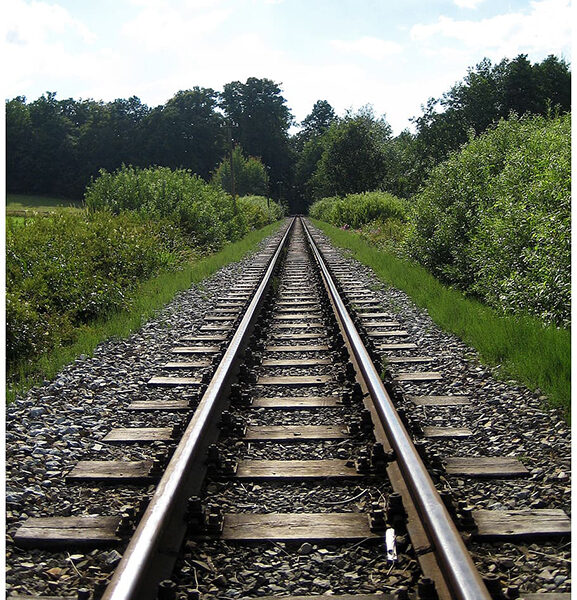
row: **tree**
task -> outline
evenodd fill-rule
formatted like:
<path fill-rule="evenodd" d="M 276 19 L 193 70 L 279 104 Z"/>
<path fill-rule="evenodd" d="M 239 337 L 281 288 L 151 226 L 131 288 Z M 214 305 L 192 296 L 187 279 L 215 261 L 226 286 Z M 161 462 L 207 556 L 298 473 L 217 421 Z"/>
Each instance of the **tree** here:
<path fill-rule="evenodd" d="M 252 195 L 257 195 L 266 196 L 268 193 L 268 178 L 265 167 L 260 159 L 253 157 L 245 157 L 240 146 L 236 146 L 233 151 L 232 156 L 232 164 L 234 172 L 234 191 L 237 196 Z M 213 175 L 212 180 L 219 185 L 226 191 L 232 195 L 233 189 L 231 173 L 231 164 L 229 158 L 225 158 L 220 164 Z"/>
<path fill-rule="evenodd" d="M 532 65 L 525 55 L 521 54 L 512 60 L 505 59 L 494 66 L 487 58 L 470 70 L 463 81 L 456 84 L 439 99 L 430 98 L 420 117 L 412 119 L 417 128 L 415 166 L 423 182 L 433 167 L 446 160 L 451 152 L 456 151 L 467 142 L 471 131 L 479 135 L 503 118 L 508 119 L 512 112 L 520 116 L 528 113 L 546 115 L 553 107 L 562 112 L 570 110 L 570 73 L 566 63 L 550 56 L 541 63 Z"/>
<path fill-rule="evenodd" d="M 195 87 L 191 90 L 179 91 L 164 105 L 154 109 L 146 120 L 144 126 L 147 131 L 146 142 L 146 153 L 149 164 L 156 164 L 176 168 L 187 168 L 207 180 L 225 152 L 225 139 L 222 116 L 217 110 L 217 93 L 212 89 Z"/>
<path fill-rule="evenodd" d="M 31 161 L 32 141 L 33 134 L 29 110 L 25 97 L 20 96 L 6 102 L 6 181 L 7 191 L 16 193 L 29 191 L 32 184 L 32 165 Z"/>
<path fill-rule="evenodd" d="M 280 87 L 270 79 L 260 79 L 251 77 L 244 83 L 236 81 L 224 85 L 223 91 L 220 95 L 220 104 L 234 129 L 234 141 L 242 146 L 245 152 L 251 156 L 260 157 L 264 164 L 269 167 L 272 187 L 276 197 L 282 196 L 281 185 L 288 186 L 291 180 L 292 158 L 288 140 L 288 130 L 292 122 L 292 116 L 281 93 Z"/>
<path fill-rule="evenodd" d="M 550 55 L 540 63 L 534 66 L 537 92 L 540 99 L 540 114 L 545 114 L 549 107 L 558 110 L 562 113 L 571 111 L 571 75 L 568 65 L 564 60 L 560 60 L 552 55 Z"/>
<path fill-rule="evenodd" d="M 30 150 L 30 162 L 32 169 L 29 179 L 29 192 L 44 194 L 68 195 L 72 193 L 69 183 L 76 168 L 74 153 L 74 128 L 73 124 L 62 109 L 69 101 L 65 101 L 62 106 L 57 100 L 55 92 L 48 92 L 29 105 L 29 111 L 32 134 Z"/>
<path fill-rule="evenodd" d="M 315 102 L 310 114 L 301 122 L 301 131 L 295 136 L 298 149 L 301 150 L 308 141 L 323 134 L 337 118 L 333 108 L 326 100 L 319 100 Z"/>
<path fill-rule="evenodd" d="M 382 189 L 389 168 L 387 146 L 391 138 L 391 128 L 384 118 L 376 118 L 371 107 L 362 107 L 356 114 L 349 113 L 341 121 L 333 123 L 323 136 L 323 151 L 316 170 L 311 181 L 316 198 Z"/>

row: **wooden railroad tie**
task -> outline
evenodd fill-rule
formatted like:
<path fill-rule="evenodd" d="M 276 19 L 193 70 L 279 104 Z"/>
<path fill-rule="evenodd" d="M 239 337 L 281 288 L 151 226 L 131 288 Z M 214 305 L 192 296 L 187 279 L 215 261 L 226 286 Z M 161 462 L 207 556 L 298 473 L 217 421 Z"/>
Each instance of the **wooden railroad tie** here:
<path fill-rule="evenodd" d="M 413 343 L 385 343 L 387 344 L 382 344 L 375 346 L 380 350 L 408 350 L 417 348 L 417 344 Z"/>
<path fill-rule="evenodd" d="M 310 397 L 266 397 L 253 399 L 252 407 L 256 408 L 289 409 L 304 409 L 328 407 L 337 407 L 341 406 L 337 397 L 330 396 L 318 397 Z"/>
<path fill-rule="evenodd" d="M 517 477 L 529 475 L 529 471 L 517 458 L 511 457 L 450 457 L 445 459 L 446 471 L 448 475 L 460 476 L 492 478 L 503 477 Z"/>
<path fill-rule="evenodd" d="M 155 428 L 150 427 L 144 428 L 135 428 L 117 428 L 113 429 L 104 437 L 102 441 L 108 443 L 135 443 L 161 441 L 169 441 L 173 439 L 173 427 Z"/>
<path fill-rule="evenodd" d="M 348 437 L 348 433 L 345 425 L 318 426 L 314 425 L 300 426 L 291 425 L 265 426 L 250 425 L 246 427 L 245 441 L 252 441 L 298 442 L 304 440 L 318 440 L 343 439 Z"/>
<path fill-rule="evenodd" d="M 365 477 L 354 468 L 350 461 L 337 459 L 327 460 L 242 460 L 238 462 L 238 467 L 234 479 L 260 480 L 283 479 L 297 479 L 352 478 Z"/>
<path fill-rule="evenodd" d="M 14 537 L 14 541 L 17 546 L 25 548 L 45 548 L 98 547 L 115 545 L 121 541 L 117 533 L 121 523 L 121 518 L 116 516 L 73 516 L 69 517 L 32 517 L 27 519 L 17 531 Z"/>
<path fill-rule="evenodd" d="M 444 396 L 436 396 L 432 395 L 430 396 L 408 396 L 409 400 L 418 406 L 438 406 L 442 407 L 459 406 L 470 405 L 471 403 L 469 396 L 464 395 Z"/>
<path fill-rule="evenodd" d="M 472 514 L 476 527 L 474 534 L 475 539 L 487 541 L 492 540 L 506 541 L 522 539 L 533 540 L 544 538 L 554 538 L 570 536 L 571 530 L 569 518 L 563 510 L 557 509 L 528 509 L 524 510 L 473 510 Z"/>
<path fill-rule="evenodd" d="M 258 378 L 257 385 L 276 385 L 293 387 L 294 386 L 310 386 L 323 385 L 332 381 L 333 377 L 330 375 L 315 375 L 311 376 L 307 375 L 301 376 L 262 376 Z"/>
<path fill-rule="evenodd" d="M 300 513 L 296 514 L 284 513 L 273 513 L 271 514 L 225 514 L 223 531 L 220 537 L 227 540 L 258 541 L 277 540 L 275 541 L 315 542 L 358 541 L 368 539 L 378 539 L 383 537 L 371 531 L 368 515 L 356 513 Z"/>
<path fill-rule="evenodd" d="M 133 401 L 127 408 L 132 411 L 152 411 L 159 410 L 171 412 L 178 411 L 187 411 L 191 410 L 191 406 L 187 400 L 146 400 L 142 401 Z"/>
<path fill-rule="evenodd" d="M 279 367 L 304 367 L 328 365 L 332 364 L 331 359 L 316 358 L 304 359 L 265 359 L 261 362 L 262 366 Z"/>
<path fill-rule="evenodd" d="M 66 482 L 91 481 L 101 481 L 109 483 L 148 483 L 155 478 L 153 474 L 154 464 L 151 460 L 134 461 L 116 460 L 110 461 L 79 461 L 66 477 Z"/>
<path fill-rule="evenodd" d="M 265 347 L 265 350 L 269 352 L 296 352 L 319 351 L 329 351 L 329 345 L 321 345 L 317 344 L 315 345 L 269 345 Z"/>
<path fill-rule="evenodd" d="M 394 376 L 394 381 L 401 382 L 412 382 L 429 381 L 440 380 L 443 378 L 441 373 L 435 372 L 402 372 Z"/>
<path fill-rule="evenodd" d="M 158 376 L 150 378 L 146 385 L 153 386 L 165 387 L 180 386 L 199 386 L 202 382 L 202 380 L 197 378 L 191 377 L 171 377 Z"/>
<path fill-rule="evenodd" d="M 211 354 L 218 353 L 220 350 L 219 346 L 177 346 L 172 349 L 170 353 L 181 354 Z"/>
<path fill-rule="evenodd" d="M 474 433 L 470 429 L 466 428 L 440 427 L 432 426 L 422 426 L 423 437 L 428 438 L 461 438 L 470 436 Z"/>

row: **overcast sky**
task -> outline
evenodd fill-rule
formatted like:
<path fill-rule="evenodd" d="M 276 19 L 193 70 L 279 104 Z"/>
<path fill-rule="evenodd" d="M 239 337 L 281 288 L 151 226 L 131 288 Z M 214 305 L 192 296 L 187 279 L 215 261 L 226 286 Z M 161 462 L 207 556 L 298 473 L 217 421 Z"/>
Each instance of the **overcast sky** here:
<path fill-rule="evenodd" d="M 553 54 L 570 62 L 572 8 L 567 0 L 120 0 L 2 0 L 2 89 L 5 98 L 23 95 L 32 101 L 46 91 L 55 91 L 58 98 L 111 100 L 135 95 L 151 107 L 165 102 L 178 91 L 198 86 L 220 90 L 225 83 L 254 76 L 270 78 L 279 84 L 296 121 L 301 121 L 319 98 L 327 100 L 341 116 L 348 109 L 371 103 L 378 115 L 384 114 L 396 134 L 408 126 L 410 117 L 417 116 L 429 97 L 438 97 L 466 75 L 467 69 L 487 57 L 496 62 L 525 53 L 533 63 Z"/>

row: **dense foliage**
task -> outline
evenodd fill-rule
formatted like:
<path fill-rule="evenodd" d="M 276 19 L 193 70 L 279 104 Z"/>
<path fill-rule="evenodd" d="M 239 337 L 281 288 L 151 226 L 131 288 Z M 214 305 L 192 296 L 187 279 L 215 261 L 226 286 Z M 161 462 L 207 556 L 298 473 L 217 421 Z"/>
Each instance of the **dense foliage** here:
<path fill-rule="evenodd" d="M 462 82 L 457 83 L 439 99 L 431 98 L 424 108 L 422 116 L 412 119 L 416 129 L 415 135 L 406 130 L 394 138 L 384 117 L 376 118 L 369 109 L 361 109 L 357 114 L 347 113 L 343 119 L 332 120 L 326 106 L 315 105 L 313 112 L 302 122 L 303 132 L 296 137 L 295 144 L 298 150 L 295 175 L 297 189 L 304 197 L 306 205 L 322 197 L 380 189 L 408 199 L 425 184 L 432 169 L 465 144 L 471 131 L 478 135 L 513 112 L 519 115 L 530 114 L 546 115 L 571 111 L 570 93 L 571 79 L 568 64 L 551 55 L 540 63 L 531 64 L 523 54 L 512 60 L 505 59 L 494 66 L 487 58 L 470 70 Z M 316 129 L 310 124 L 322 123 L 324 127 Z"/>
<path fill-rule="evenodd" d="M 7 288 L 6 308 L 7 330 L 7 356 L 10 368 L 24 360 L 34 358 L 58 345 L 73 342 L 81 326 L 126 306 L 136 285 L 164 269 L 178 268 L 186 258 L 218 249 L 228 242 L 237 240 L 250 231 L 282 218 L 284 211 L 277 202 L 256 196 L 241 197 L 236 201 L 219 187 L 210 185 L 185 170 L 173 171 L 167 168 L 141 169 L 123 167 L 113 174 L 104 171 L 86 190 L 86 210 L 8 222 L 6 253 Z"/>
<path fill-rule="evenodd" d="M 236 200 L 230 196 L 230 152 L 239 175 L 236 194 L 254 194 L 288 201 L 293 212 L 304 212 L 312 202 L 329 196 L 343 198 L 318 204 L 311 211 L 336 224 L 360 227 L 369 239 L 400 248 L 405 229 L 411 229 L 405 250 L 443 280 L 513 312 L 528 311 L 556 324 L 568 323 L 569 165 L 569 145 L 570 75 L 568 63 L 553 56 L 533 64 L 523 55 L 494 64 L 485 58 L 439 99 L 430 99 L 414 122 L 415 133 L 405 131 L 394 137 L 385 117 L 374 115 L 369 106 L 339 118 L 326 100 L 318 100 L 296 134 L 289 137 L 292 116 L 278 84 L 268 79 L 251 78 L 226 84 L 221 91 L 197 87 L 177 93 L 165 104 L 151 109 L 134 97 L 106 103 L 92 100 L 59 100 L 50 92 L 30 103 L 20 96 L 6 102 L 7 191 L 37 193 L 79 198 L 92 178 L 85 200 L 92 211 L 104 209 L 116 215 L 127 209 L 147 218 L 166 220 L 195 248 L 208 250 L 240 237 L 251 227 L 269 221 L 279 208 L 260 196 Z M 407 225 L 406 210 L 398 198 L 413 200 L 417 207 Z M 402 215 L 387 213 L 395 207 Z M 542 115 L 534 120 L 523 115 Z"/>
<path fill-rule="evenodd" d="M 567 115 L 551 120 L 542 117 L 502 120 L 495 129 L 471 140 L 464 149 L 434 170 L 427 186 L 417 198 L 411 229 L 406 245 L 408 253 L 441 279 L 479 296 L 493 306 L 500 306 L 511 312 L 527 312 L 540 316 L 546 321 L 566 326 L 570 319 L 570 212 L 571 190 L 571 118 Z"/>
<path fill-rule="evenodd" d="M 260 159 L 253 157 L 245 157 L 240 146 L 236 146 L 233 151 L 231 156 L 223 160 L 214 173 L 212 180 L 230 194 L 243 196 L 253 194 L 266 196 L 269 188 L 269 181 L 265 166 Z"/>
<path fill-rule="evenodd" d="M 102 169 L 112 171 L 124 164 L 146 167 L 157 165 L 178 169 L 188 169 L 208 181 L 213 171 L 229 153 L 231 143 L 239 143 L 249 155 L 260 157 L 269 170 L 276 198 L 280 190 L 290 190 L 291 158 L 288 132 L 292 117 L 278 85 L 267 79 L 249 78 L 246 83 L 236 82 L 225 85 L 222 92 L 198 87 L 178 92 L 164 104 L 151 109 L 135 97 L 107 102 L 91 100 L 57 99 L 55 93 L 49 92 L 32 102 L 20 96 L 6 102 L 7 171 L 7 191 L 15 193 L 35 193 L 76 198 L 82 197 L 86 185 Z"/>
<path fill-rule="evenodd" d="M 275 198 L 281 198 L 283 185 L 287 190 L 291 184 L 293 158 L 290 147 L 288 131 L 293 119 L 279 86 L 269 79 L 250 78 L 244 83 L 236 81 L 224 85 L 223 91 L 220 95 L 220 104 L 232 129 L 231 138 L 239 144 L 248 155 L 260 158 L 270 171 L 270 178 L 273 185 L 271 191 Z"/>
<path fill-rule="evenodd" d="M 391 137 L 391 129 L 384 119 L 375 118 L 370 108 L 363 108 L 356 114 L 349 114 L 343 119 L 333 123 L 323 135 L 322 152 L 311 181 L 314 197 L 319 198 L 335 195 L 342 195 L 362 192 L 378 188 L 387 175 L 387 142 Z"/>
<path fill-rule="evenodd" d="M 522 115 L 527 113 L 545 115 L 551 110 L 571 111 L 571 79 L 567 63 L 551 55 L 540 63 L 531 64 L 526 55 L 520 55 L 512 60 L 505 59 L 496 65 L 486 58 L 474 68 L 469 70 L 463 81 L 456 84 L 439 99 L 430 99 L 421 117 L 414 119 L 417 130 L 416 154 L 420 159 L 421 176 L 429 169 L 447 158 L 450 152 L 456 150 L 467 141 L 470 129 L 478 134 L 484 131 L 492 124 L 514 113 Z"/>
<path fill-rule="evenodd" d="M 248 195 L 237 198 L 237 204 L 247 223 L 250 229 L 259 229 L 284 217 L 287 210 L 283 206 L 267 197 L 255 195 Z"/>
<path fill-rule="evenodd" d="M 400 221 L 405 221 L 408 214 L 408 206 L 407 202 L 385 192 L 369 192 L 360 194 L 351 194 L 344 197 L 328 197 L 314 203 L 310 209 L 310 217 L 325 221 L 337 226 L 347 226 L 358 228 L 368 223 L 393 219 Z"/>
<path fill-rule="evenodd" d="M 76 327 L 124 306 L 129 300 L 131 291 L 138 282 L 151 276 L 160 270 L 177 264 L 190 252 L 179 229 L 166 220 L 146 220 L 135 214 L 112 215 L 104 212 L 92 213 L 78 211 L 28 219 L 24 223 L 8 220 L 6 242 L 6 327 L 8 363 L 36 356 L 60 343 L 66 343 L 74 338 Z"/>
<path fill-rule="evenodd" d="M 114 173 L 102 171 L 99 177 L 88 186 L 85 199 L 88 210 L 106 210 L 116 214 L 129 210 L 151 219 L 160 218 L 169 219 L 182 230 L 191 246 L 203 250 L 218 250 L 225 242 L 237 240 L 248 232 L 254 222 L 271 222 L 279 217 L 274 214 L 269 215 L 263 211 L 255 220 L 254 212 L 260 205 L 252 206 L 249 201 L 237 204 L 232 197 L 219 187 L 205 183 L 202 179 L 186 170 L 173 170 L 163 167 L 143 169 L 124 166 Z"/>
<path fill-rule="evenodd" d="M 311 217 L 345 229 L 354 228 L 366 239 L 379 248 L 400 255 L 400 247 L 405 235 L 410 208 L 407 201 L 385 192 L 368 192 L 360 194 L 351 194 L 344 197 L 329 197 L 316 201 L 310 208 L 309 213 Z"/>
<path fill-rule="evenodd" d="M 309 208 L 311 216 L 338 226 L 353 227 L 374 244 L 417 261 L 444 283 L 455 286 L 505 312 L 516 314 L 530 313 L 547 322 L 566 327 L 570 322 L 570 279 L 571 117 L 566 115 L 553 119 L 542 117 L 511 117 L 480 136 L 473 136 L 462 150 L 434 169 L 427 184 L 411 204 L 385 193 L 350 195 L 343 198 L 326 198 L 316 202 Z"/>
<path fill-rule="evenodd" d="M 553 56 L 532 65 L 524 54 L 512 60 L 506 59 L 494 65 L 486 59 L 468 71 L 467 75 L 439 99 L 430 98 L 421 115 L 413 119 L 416 134 L 405 131 L 394 137 L 384 116 L 376 117 L 368 107 L 339 118 L 326 100 L 318 100 L 295 134 L 288 136 L 294 121 L 278 84 L 268 79 L 254 77 L 225 84 L 222 91 L 198 87 L 178 92 L 164 104 L 150 109 L 135 97 L 105 103 L 93 100 L 56 99 L 56 93 L 47 93 L 31 103 L 21 96 L 6 102 L 7 192 L 47 194 L 79 199 L 87 183 L 102 169 L 113 171 L 125 163 L 146 168 L 155 165 L 188 170 L 209 181 L 218 165 L 229 157 L 231 148 L 239 144 L 248 156 L 258 157 L 266 168 L 269 190 L 249 191 L 289 202 L 293 212 L 305 212 L 308 204 L 321 197 L 380 189 L 408 199 L 424 184 L 431 170 L 467 141 L 470 129 L 479 134 L 512 111 L 520 115 L 570 111 L 570 72 L 567 64 Z"/>

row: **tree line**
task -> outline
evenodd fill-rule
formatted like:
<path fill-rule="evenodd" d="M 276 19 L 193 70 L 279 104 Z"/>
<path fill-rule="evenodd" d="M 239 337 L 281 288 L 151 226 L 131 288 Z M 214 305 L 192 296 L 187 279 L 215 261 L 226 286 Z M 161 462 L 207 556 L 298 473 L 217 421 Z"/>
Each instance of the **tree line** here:
<path fill-rule="evenodd" d="M 468 70 L 467 75 L 440 98 L 431 98 L 422 109 L 422 115 L 413 118 L 414 133 L 407 130 L 394 137 L 385 116 L 377 116 L 369 105 L 339 117 L 327 100 L 318 100 L 302 123 L 296 123 L 278 83 L 264 77 L 226 83 L 221 91 L 199 87 L 178 92 L 164 104 L 151 109 L 136 97 L 109 101 L 58 99 L 52 91 L 29 103 L 22 95 L 6 102 L 6 167 L 8 192 L 32 193 L 81 198 L 88 183 L 102 169 L 113 172 L 124 164 L 143 168 L 153 165 L 189 170 L 208 181 L 215 177 L 224 187 L 233 183 L 227 165 L 250 164 L 252 176 L 239 173 L 243 193 L 257 193 L 287 202 L 294 212 L 302 212 L 316 199 L 380 189 L 408 199 L 423 185 L 432 169 L 464 144 L 472 134 L 479 134 L 509 114 L 546 114 L 570 112 L 570 65 L 553 55 L 533 65 L 525 54 L 493 64 L 488 58 Z M 301 126 L 297 134 L 288 132 L 293 125 Z"/>

